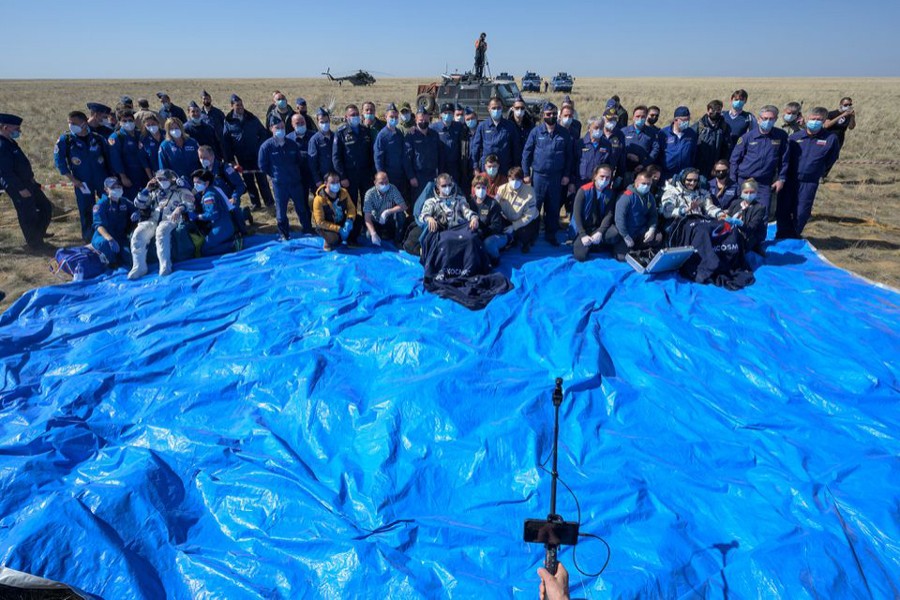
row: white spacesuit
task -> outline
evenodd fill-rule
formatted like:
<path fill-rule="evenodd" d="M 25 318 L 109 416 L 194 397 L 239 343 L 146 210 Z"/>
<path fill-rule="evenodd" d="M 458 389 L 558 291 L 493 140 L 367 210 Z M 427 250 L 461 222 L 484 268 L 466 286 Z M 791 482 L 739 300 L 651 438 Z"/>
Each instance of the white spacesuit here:
<path fill-rule="evenodd" d="M 152 183 L 138 194 L 134 201 L 135 206 L 140 211 L 141 219 L 131 238 L 131 247 L 133 266 L 127 278 L 133 280 L 141 277 L 147 273 L 147 258 L 148 246 L 155 237 L 159 268 L 159 273 L 162 277 L 172 272 L 171 255 L 172 233 L 182 220 L 182 216 L 194 209 L 194 197 L 191 191 L 177 186 L 175 173 L 169 170 L 156 173 L 157 186 Z"/>

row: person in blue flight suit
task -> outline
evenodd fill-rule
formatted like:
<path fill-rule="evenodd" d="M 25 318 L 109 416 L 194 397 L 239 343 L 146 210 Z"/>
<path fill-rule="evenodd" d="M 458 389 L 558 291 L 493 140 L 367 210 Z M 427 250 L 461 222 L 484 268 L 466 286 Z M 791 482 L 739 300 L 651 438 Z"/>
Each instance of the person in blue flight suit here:
<path fill-rule="evenodd" d="M 198 155 L 202 169 L 212 172 L 214 179 L 214 185 L 222 190 L 229 197 L 229 204 L 235 225 L 242 236 L 248 235 L 247 224 L 252 225 L 254 220 L 248 207 L 241 208 L 241 197 L 247 191 L 240 174 L 231 164 L 220 161 L 216 156 L 212 147 L 208 146 L 201 146 L 198 151 Z"/>
<path fill-rule="evenodd" d="M 115 131 L 114 124 L 111 117 L 112 109 L 104 104 L 92 102 L 86 104 L 89 114 L 87 121 L 87 125 L 91 131 L 100 135 L 105 141 Z"/>
<path fill-rule="evenodd" d="M 544 208 L 544 220 L 545 238 L 552 246 L 558 246 L 559 242 L 556 236 L 559 226 L 560 207 L 562 187 L 568 185 L 572 171 L 572 154 L 573 144 L 568 131 L 557 125 L 558 111 L 555 105 L 548 102 L 542 107 L 543 122 L 535 127 L 530 133 L 522 155 L 522 167 L 526 175 L 525 183 L 533 184 L 538 211 Z"/>
<path fill-rule="evenodd" d="M 191 219 L 208 225 L 200 251 L 203 256 L 219 255 L 235 249 L 235 229 L 230 214 L 226 194 L 214 185 L 214 176 L 210 171 L 198 170 L 192 173 L 193 185 L 193 190 L 200 198 L 201 212 L 195 215 L 190 215 Z"/>
<path fill-rule="evenodd" d="M 118 130 L 108 138 L 111 171 L 116 174 L 124 187 L 124 193 L 127 198 L 132 198 L 145 187 L 153 172 L 146 165 L 144 161 L 144 154 L 141 149 L 141 140 L 137 132 L 133 112 L 128 109 L 120 113 L 118 124 Z"/>
<path fill-rule="evenodd" d="M 299 146 L 295 140 L 288 139 L 284 123 L 277 114 L 272 114 L 270 125 L 272 137 L 264 142 L 260 148 L 258 159 L 259 168 L 271 178 L 274 190 L 277 226 L 281 241 L 288 241 L 291 236 L 287 209 L 288 201 L 293 201 L 294 208 L 304 233 L 312 233 L 311 218 L 307 198 L 302 195 L 305 188 L 302 183 L 302 160 Z"/>
<path fill-rule="evenodd" d="M 187 116 L 184 110 L 171 102 L 169 95 L 165 92 L 158 92 L 156 95 L 160 102 L 161 106 L 158 112 L 160 119 L 164 122 L 170 118 L 174 117 L 183 123 L 187 120 Z"/>
<path fill-rule="evenodd" d="M 667 180 L 681 172 L 684 168 L 693 167 L 695 157 L 698 135 L 696 131 L 690 127 L 690 113 L 688 107 L 680 106 L 675 110 L 673 123 L 659 131 L 658 137 L 660 164 L 663 179 Z"/>
<path fill-rule="evenodd" d="M 221 156 L 221 149 L 219 143 L 219 138 L 213 128 L 212 124 L 205 120 L 199 106 L 196 102 L 191 101 L 188 106 L 188 121 L 184 123 L 184 132 L 193 139 L 201 146 L 209 146 L 213 148 L 217 156 Z"/>
<path fill-rule="evenodd" d="M 145 169 L 150 173 L 151 177 L 158 170 L 159 158 L 159 149 L 165 137 L 157 117 L 151 114 L 147 116 L 143 119 L 142 132 L 139 145 L 142 155 L 142 163 Z"/>
<path fill-rule="evenodd" d="M 405 153 L 404 136 L 398 127 L 399 113 L 395 104 L 391 103 L 387 106 L 386 115 L 387 121 L 385 127 L 377 134 L 374 150 L 375 170 L 387 172 L 389 179 L 398 189 L 409 206 L 413 204 L 410 200 L 409 180 L 415 176 L 411 172 Z"/>
<path fill-rule="evenodd" d="M 800 238 L 811 215 L 812 208 L 820 180 L 832 167 L 838 158 L 840 151 L 840 141 L 834 133 L 824 129 L 824 124 L 827 119 L 828 111 L 825 107 L 816 107 L 806 116 L 805 129 L 790 135 L 789 166 L 787 181 L 783 192 L 779 197 L 776 209 L 777 222 L 776 239 L 793 238 Z"/>
<path fill-rule="evenodd" d="M 786 180 L 789 163 L 788 135 L 784 130 L 775 127 L 779 111 L 775 106 L 767 105 L 760 109 L 759 118 L 751 129 L 739 138 L 731 154 L 730 163 L 730 173 L 740 187 L 745 180 L 752 178 L 758 183 L 757 202 L 768 211 L 772 193 L 780 192 Z"/>
<path fill-rule="evenodd" d="M 464 124 L 454 121 L 454 105 L 450 103 L 444 103 L 441 107 L 440 121 L 432 125 L 432 129 L 437 132 L 440 145 L 440 150 L 438 158 L 438 172 L 443 173 L 449 173 L 456 183 L 462 183 L 462 170 L 461 166 L 462 154 L 462 138 L 465 133 Z"/>
<path fill-rule="evenodd" d="M 740 89 L 733 92 L 731 99 L 731 107 L 729 111 L 723 114 L 723 118 L 730 131 L 730 137 L 728 146 L 729 152 L 734 148 L 740 137 L 750 130 L 755 121 L 752 114 L 743 110 L 748 98 L 747 91 Z"/>
<path fill-rule="evenodd" d="M 310 193 L 316 191 L 312 189 L 314 182 L 309 157 L 309 143 L 316 131 L 307 128 L 305 115 L 295 112 L 292 118 L 292 121 L 294 130 L 287 137 L 297 142 L 300 148 L 301 160 L 301 177 L 303 188 L 301 196 L 307 199 L 307 205 Z"/>
<path fill-rule="evenodd" d="M 333 156 L 334 133 L 331 129 L 331 119 L 330 112 L 323 107 L 319 107 L 316 112 L 316 119 L 318 126 L 318 130 L 311 138 L 308 147 L 309 163 L 313 178 L 312 187 L 317 190 L 324 182 L 326 174 L 334 171 Z"/>
<path fill-rule="evenodd" d="M 266 123 L 270 123 L 273 114 L 281 118 L 285 125 L 286 135 L 290 135 L 293 131 L 292 118 L 295 113 L 294 109 L 289 104 L 286 95 L 282 92 L 278 90 L 273 92 L 273 102 L 267 107 L 266 116 Z"/>
<path fill-rule="evenodd" d="M 183 124 L 175 117 L 168 119 L 165 124 L 166 138 L 160 146 L 158 169 L 169 169 L 175 172 L 178 177 L 189 179 L 192 173 L 200 167 L 198 152 L 200 145 L 197 141 L 185 134 Z"/>
<path fill-rule="evenodd" d="M 727 209 L 730 205 L 739 195 L 739 188 L 736 182 L 730 176 L 730 165 L 727 159 L 722 159 L 717 161 L 713 167 L 712 176 L 708 182 L 708 190 L 713 200 L 717 206 L 723 209 Z"/>
<path fill-rule="evenodd" d="M 631 178 L 633 173 L 652 164 L 656 164 L 659 156 L 659 144 L 657 132 L 653 131 L 647 123 L 648 107 L 644 105 L 639 105 L 632 110 L 633 123 L 622 128 L 622 132 L 626 147 L 626 168 Z M 625 181 L 626 185 L 631 181 Z"/>
<path fill-rule="evenodd" d="M 332 152 L 332 158 L 335 172 L 340 175 L 342 188 L 346 188 L 357 208 L 361 210 L 365 194 L 371 185 L 375 174 L 374 165 L 374 141 L 371 135 L 371 130 L 363 124 L 358 107 L 354 104 L 349 104 L 345 110 L 345 122 L 335 134 Z M 363 225 L 363 219 L 358 219 L 355 226 L 361 229 Z"/>
<path fill-rule="evenodd" d="M 223 131 L 225 119 L 225 113 L 220 109 L 214 106 L 210 94 L 204 89 L 201 94 L 201 116 L 212 126 L 217 138 L 220 147 L 221 149 Z"/>
<path fill-rule="evenodd" d="M 439 157 L 441 145 L 438 133 L 430 128 L 430 116 L 423 107 L 418 107 L 416 115 L 416 127 L 407 134 L 404 139 L 404 145 L 410 172 L 414 175 L 409 179 L 411 196 L 416 198 L 427 183 L 434 180 L 438 176 Z"/>
<path fill-rule="evenodd" d="M 123 186 L 116 177 L 108 177 L 104 183 L 104 193 L 93 208 L 93 236 L 91 240 L 91 246 L 105 257 L 110 267 L 114 268 L 120 265 L 130 270 L 131 266 L 130 242 L 128 236 L 129 229 L 137 220 L 138 214 L 131 200 L 125 197 Z"/>
<path fill-rule="evenodd" d="M 257 160 L 260 146 L 270 135 L 269 131 L 254 114 L 244 109 L 243 102 L 239 96 L 232 94 L 231 99 L 232 110 L 225 116 L 222 143 L 223 158 L 225 162 L 239 165 L 253 209 L 261 209 L 263 202 L 268 208 L 275 204 L 265 174 L 257 172 L 258 168 Z"/>
<path fill-rule="evenodd" d="M 610 112 L 610 119 L 593 117 L 588 121 L 588 130 L 583 138 L 577 141 L 574 160 L 578 161 L 577 174 L 577 186 L 581 187 L 593 181 L 596 168 L 600 165 L 607 165 L 612 172 L 609 184 L 611 193 L 616 187 L 615 182 L 618 177 L 621 181 L 621 176 L 625 168 L 625 141 L 622 133 L 616 131 L 616 120 L 615 113 Z"/>
<path fill-rule="evenodd" d="M 523 146 L 519 142 L 519 135 L 514 124 L 502 116 L 502 100 L 496 97 L 489 100 L 489 118 L 479 124 L 470 145 L 470 156 L 476 171 L 483 172 L 484 166 L 484 160 L 488 155 L 496 154 L 500 162 L 500 172 L 507 173 L 510 168 L 521 164 Z"/>
<path fill-rule="evenodd" d="M 61 175 L 67 177 L 75 188 L 75 194 L 80 216 L 82 237 L 85 242 L 89 242 L 92 235 L 92 209 L 95 201 L 103 192 L 103 182 L 109 175 L 108 145 L 105 139 L 88 129 L 86 115 L 80 111 L 74 111 L 68 114 L 68 132 L 62 134 L 55 145 L 54 154 L 55 165 Z"/>
<path fill-rule="evenodd" d="M 19 146 L 17 142 L 21 135 L 22 118 L 15 115 L 5 113 L 0 115 L 0 188 L 10 196 L 17 214 L 18 221 L 27 245 L 34 250 L 42 250 L 48 248 L 43 238 L 53 235 L 47 233 L 52 214 L 52 205 L 35 180 L 31 163 Z"/>

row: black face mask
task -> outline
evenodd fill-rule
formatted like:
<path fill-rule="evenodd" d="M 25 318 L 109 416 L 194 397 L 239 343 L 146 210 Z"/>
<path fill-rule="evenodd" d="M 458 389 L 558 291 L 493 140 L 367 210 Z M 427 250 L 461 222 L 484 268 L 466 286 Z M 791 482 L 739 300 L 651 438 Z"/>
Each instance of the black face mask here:
<path fill-rule="evenodd" d="M 550 126 L 556 125 L 557 121 L 557 117 L 556 116 L 550 117 L 545 116 L 543 120 L 548 125 L 552 125 Z"/>
<path fill-rule="evenodd" d="M 658 120 L 658 116 L 651 116 L 647 118 L 647 123 L 651 125 L 655 125 L 655 124 Z"/>
<path fill-rule="evenodd" d="M 714 122 L 718 121 L 718 120 L 721 115 L 717 113 L 715 114 L 708 114 L 708 119 L 712 122 Z"/>
<path fill-rule="evenodd" d="M 727 171 L 726 173 L 716 173 L 715 175 L 717 179 L 727 179 L 728 175 Z"/>
<path fill-rule="evenodd" d="M 420 130 L 425 131 L 428 129 L 428 123 L 426 122 L 417 122 L 417 126 Z"/>

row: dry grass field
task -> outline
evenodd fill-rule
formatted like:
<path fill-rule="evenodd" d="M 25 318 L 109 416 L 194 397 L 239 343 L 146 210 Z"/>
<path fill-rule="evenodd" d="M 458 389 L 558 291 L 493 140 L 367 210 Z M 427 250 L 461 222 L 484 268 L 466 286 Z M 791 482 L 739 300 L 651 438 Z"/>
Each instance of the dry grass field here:
<path fill-rule="evenodd" d="M 626 109 L 640 103 L 660 105 L 665 119 L 677 105 L 689 105 L 694 119 L 703 114 L 707 102 L 715 97 L 727 102 L 732 90 L 741 87 L 749 91 L 748 111 L 769 103 L 781 106 L 790 100 L 801 101 L 807 109 L 820 104 L 834 110 L 842 96 L 853 96 L 859 126 L 848 135 L 840 161 L 820 190 L 807 236 L 833 263 L 874 280 L 900 288 L 900 145 L 893 134 L 900 129 L 900 113 L 893 109 L 900 94 L 899 79 L 577 79 L 572 96 L 582 120 L 600 111 L 610 95 L 617 93 Z M 120 95 L 150 98 L 152 108 L 159 107 L 154 92 L 167 90 L 175 104 L 184 107 L 205 88 L 212 95 L 214 104 L 227 111 L 228 98 L 233 91 L 241 96 L 248 110 L 263 118 L 274 88 L 282 90 L 292 101 L 297 95 L 307 98 L 312 113 L 318 105 L 333 103 L 340 113 L 346 103 L 374 100 L 382 111 L 387 102 L 415 101 L 417 84 L 429 82 L 425 79 L 380 80 L 372 87 L 339 86 L 322 79 L 251 80 L 198 80 L 152 81 L 145 80 L 5 81 L 0 89 L 0 112 L 12 112 L 26 118 L 20 143 L 29 156 L 41 184 L 64 182 L 52 166 L 53 144 L 65 127 L 66 115 L 72 109 L 84 110 L 86 101 L 99 101 L 114 106 Z M 48 270 L 49 257 L 26 252 L 11 202 L 5 194 L 0 197 L 0 287 L 8 296 L 0 305 L 0 311 L 28 289 L 59 282 Z M 72 192 L 64 189 L 47 193 L 56 206 L 52 229 L 56 236 L 51 240 L 56 246 L 78 245 L 77 213 Z M 274 233 L 274 217 L 260 212 L 259 232 Z M 861 161 L 895 161 L 893 165 L 865 164 Z M 562 95 L 548 94 L 558 104 Z"/>

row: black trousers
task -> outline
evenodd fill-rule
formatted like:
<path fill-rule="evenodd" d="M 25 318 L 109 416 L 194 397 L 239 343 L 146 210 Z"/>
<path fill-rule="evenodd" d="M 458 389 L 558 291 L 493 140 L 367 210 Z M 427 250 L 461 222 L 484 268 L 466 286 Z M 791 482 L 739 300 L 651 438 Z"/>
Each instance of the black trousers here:
<path fill-rule="evenodd" d="M 255 207 L 259 207 L 263 203 L 269 207 L 274 206 L 274 198 L 269 185 L 267 177 L 264 173 L 243 173 L 242 178 L 246 187 L 251 204 Z M 241 161 L 238 161 L 245 170 L 258 170 L 257 164 L 246 165 Z"/>
<path fill-rule="evenodd" d="M 30 197 L 22 197 L 20 189 L 9 189 L 5 190 L 10 197 L 15 208 L 20 226 L 27 244 L 32 247 L 38 247 L 42 245 L 44 236 L 50 224 L 52 215 L 52 205 L 37 183 L 33 182 L 26 185 L 26 190 L 30 193 Z"/>

